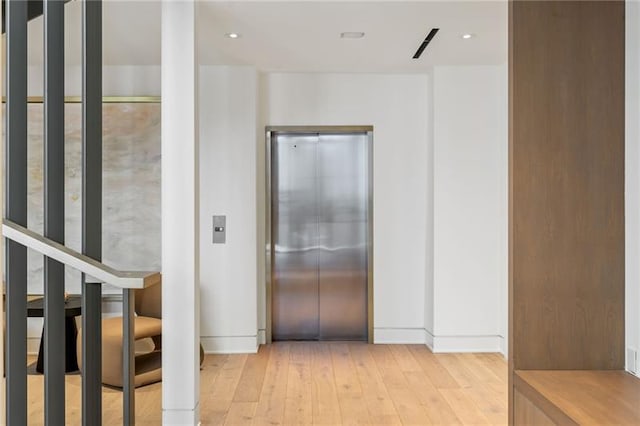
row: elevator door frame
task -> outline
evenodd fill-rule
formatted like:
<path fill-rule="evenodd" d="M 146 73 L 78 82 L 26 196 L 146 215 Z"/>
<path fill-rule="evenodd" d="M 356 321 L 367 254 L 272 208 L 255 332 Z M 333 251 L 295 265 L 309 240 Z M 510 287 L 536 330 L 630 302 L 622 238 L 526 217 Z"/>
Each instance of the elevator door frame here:
<path fill-rule="evenodd" d="M 265 155 L 266 161 L 265 210 L 266 214 L 265 233 L 265 242 L 266 311 L 266 343 L 272 343 L 272 310 L 273 296 L 272 289 L 274 256 L 273 258 L 272 223 L 272 147 L 273 134 L 286 133 L 317 135 L 328 134 L 367 134 L 367 190 L 368 194 L 367 207 L 368 214 L 367 241 L 367 338 L 369 343 L 373 343 L 373 223 L 373 126 L 266 126 L 266 144 Z"/>

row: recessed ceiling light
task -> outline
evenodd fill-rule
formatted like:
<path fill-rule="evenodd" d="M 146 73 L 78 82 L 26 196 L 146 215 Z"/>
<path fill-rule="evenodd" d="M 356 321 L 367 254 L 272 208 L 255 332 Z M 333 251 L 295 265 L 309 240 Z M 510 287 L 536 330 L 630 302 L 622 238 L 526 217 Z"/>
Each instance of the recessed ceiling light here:
<path fill-rule="evenodd" d="M 359 39 L 364 37 L 366 33 L 362 32 L 342 32 L 340 36 L 341 38 L 354 39 Z"/>
<path fill-rule="evenodd" d="M 470 39 L 474 37 L 474 34 L 466 33 L 467 34 L 463 34 L 462 37 L 464 39 Z"/>
<path fill-rule="evenodd" d="M 229 33 L 225 34 L 226 37 L 232 39 L 236 39 L 240 37 L 240 34 L 236 33 Z"/>

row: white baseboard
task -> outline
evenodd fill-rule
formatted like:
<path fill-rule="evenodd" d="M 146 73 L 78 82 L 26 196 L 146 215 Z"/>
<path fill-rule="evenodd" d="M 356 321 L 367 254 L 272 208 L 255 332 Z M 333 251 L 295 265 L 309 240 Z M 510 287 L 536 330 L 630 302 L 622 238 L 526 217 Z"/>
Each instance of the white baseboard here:
<path fill-rule="evenodd" d="M 425 329 L 424 331 L 425 333 L 425 343 L 428 348 L 433 352 L 434 352 L 434 337 L 432 333 Z"/>
<path fill-rule="evenodd" d="M 501 336 L 435 336 L 425 329 L 415 328 L 374 328 L 374 344 L 425 344 L 433 353 L 492 352 L 505 354 L 505 339 Z M 259 346 L 266 343 L 266 330 L 258 330 L 257 336 L 226 336 L 200 337 L 205 353 L 216 354 L 251 353 L 256 353 Z M 40 336 L 27 338 L 27 353 L 31 355 L 37 355 L 40 343 Z"/>
<path fill-rule="evenodd" d="M 626 370 L 631 373 L 637 376 L 640 376 L 640 370 L 638 367 L 638 351 L 634 348 L 628 346 L 626 357 Z"/>
<path fill-rule="evenodd" d="M 484 352 L 495 353 L 504 353 L 504 337 L 495 335 L 483 336 L 435 336 L 425 330 L 427 345 L 434 353 L 467 353 L 471 352 L 480 353 Z"/>
<path fill-rule="evenodd" d="M 424 328 L 374 328 L 374 343 L 379 344 L 425 344 L 433 353 L 464 352 L 487 352 L 504 353 L 504 340 L 502 336 L 435 336 Z"/>
<path fill-rule="evenodd" d="M 196 426 L 201 424 L 200 419 L 200 408 L 198 403 L 194 409 L 163 409 L 162 416 L 163 414 L 162 423 L 163 425 L 172 426 Z"/>
<path fill-rule="evenodd" d="M 38 355 L 41 338 L 40 337 L 28 337 L 27 340 L 27 354 L 30 355 Z"/>
<path fill-rule="evenodd" d="M 258 347 L 258 338 L 257 334 L 252 336 L 201 336 L 200 341 L 206 354 L 225 354 L 248 353 L 257 353 Z"/>
<path fill-rule="evenodd" d="M 424 328 L 374 328 L 374 338 L 373 340 L 375 344 L 425 344 L 425 332 Z"/>
<path fill-rule="evenodd" d="M 509 355 L 508 352 L 508 339 L 501 336 L 501 344 L 500 349 L 501 347 L 500 353 L 504 356 L 505 360 L 507 360 Z"/>

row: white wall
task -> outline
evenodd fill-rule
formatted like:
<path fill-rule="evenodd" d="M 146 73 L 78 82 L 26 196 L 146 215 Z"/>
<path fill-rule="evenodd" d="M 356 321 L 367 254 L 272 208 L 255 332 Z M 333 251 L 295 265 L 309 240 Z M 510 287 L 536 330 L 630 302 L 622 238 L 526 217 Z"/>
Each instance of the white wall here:
<path fill-rule="evenodd" d="M 258 330 L 260 343 L 265 343 L 266 339 L 266 327 L 267 321 L 266 308 L 266 251 L 266 204 L 267 200 L 266 193 L 266 131 L 265 126 L 269 125 L 268 120 L 269 101 L 268 94 L 268 74 L 260 73 L 258 77 L 258 100 L 256 144 L 257 148 L 256 153 L 256 172 L 257 170 L 256 180 L 257 218 L 256 216 L 257 228 L 257 241 L 256 254 L 258 262 L 257 275 L 258 313 Z"/>
<path fill-rule="evenodd" d="M 626 3 L 626 112 L 625 195 L 626 257 L 625 261 L 626 291 L 626 327 L 627 369 L 638 374 L 640 370 L 634 360 L 640 347 L 640 260 L 640 204 L 640 118 L 640 52 L 640 4 L 635 1 Z"/>
<path fill-rule="evenodd" d="M 448 336 L 478 336 L 484 345 L 487 336 L 506 336 L 506 245 L 506 217 L 494 217 L 506 203 L 506 118 L 498 113 L 501 96 L 506 100 L 506 71 L 498 67 L 438 68 L 433 75 L 331 74 L 257 74 L 254 68 L 217 66 L 200 68 L 200 167 L 201 332 L 203 345 L 208 352 L 254 352 L 257 342 L 264 341 L 266 303 L 264 288 L 264 125 L 308 125 L 369 124 L 374 126 L 374 325 L 376 342 L 432 343 L 435 335 L 437 349 L 445 350 Z M 159 95 L 160 67 L 105 67 L 105 95 L 118 96 Z M 218 246 L 211 244 L 211 215 L 227 214 L 227 244 Z M 30 319 L 30 351 L 36 351 L 40 336 L 41 322 Z M 30 95 L 41 95 L 40 70 L 33 68 L 30 73 Z M 73 70 L 69 71 L 67 95 L 79 95 L 79 86 Z M 478 343 L 473 339 L 464 341 L 462 350 Z M 117 304 L 109 303 L 108 311 L 118 310 Z M 473 262 L 486 269 L 465 267 Z M 468 221 L 463 212 L 475 212 Z M 499 139 L 504 138 L 504 150 L 500 150 Z M 480 222 L 482 216 L 492 223 Z"/>
<path fill-rule="evenodd" d="M 428 134 L 428 75 L 321 74 L 274 73 L 263 76 L 261 87 L 264 111 L 263 122 L 270 125 L 374 125 L 374 338 L 375 342 L 424 342 L 424 326 L 427 232 Z M 259 162 L 264 162 L 264 153 L 260 152 Z M 265 302 L 261 295 L 260 305 L 264 307 Z"/>
<path fill-rule="evenodd" d="M 433 349 L 434 306 L 434 214 L 434 190 L 435 186 L 434 179 L 434 144 L 435 132 L 434 77 L 433 69 L 429 76 L 427 121 L 428 125 L 427 156 L 426 162 L 427 172 L 426 188 L 427 204 L 427 214 L 426 218 L 427 222 L 426 243 L 427 243 L 425 265 L 425 309 L 424 313 L 425 319 L 425 342 L 429 347 Z"/>
<path fill-rule="evenodd" d="M 507 81 L 506 66 L 474 66 L 470 67 L 436 67 L 433 74 L 434 130 L 434 242 L 433 327 L 429 341 L 435 351 L 504 351 L 506 333 L 507 251 L 508 190 L 507 160 Z"/>
<path fill-rule="evenodd" d="M 200 210 L 201 236 L 200 242 L 201 264 L 201 340 L 206 352 L 255 352 L 257 348 L 257 288 L 256 149 L 257 73 L 252 67 L 202 66 L 200 70 Z M 216 245 L 212 243 L 212 215 L 227 215 L 226 244 Z"/>

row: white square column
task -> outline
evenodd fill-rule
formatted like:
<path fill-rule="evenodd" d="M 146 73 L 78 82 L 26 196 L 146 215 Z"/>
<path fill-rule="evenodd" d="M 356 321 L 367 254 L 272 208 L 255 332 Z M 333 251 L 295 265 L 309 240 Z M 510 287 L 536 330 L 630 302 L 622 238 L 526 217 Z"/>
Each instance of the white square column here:
<path fill-rule="evenodd" d="M 199 250 L 199 190 L 197 108 L 197 73 L 195 0 L 182 1 L 162 0 L 162 11 L 162 209 L 162 303 L 163 353 L 162 358 L 163 390 L 162 401 L 164 425 L 197 425 L 199 421 Z"/>

